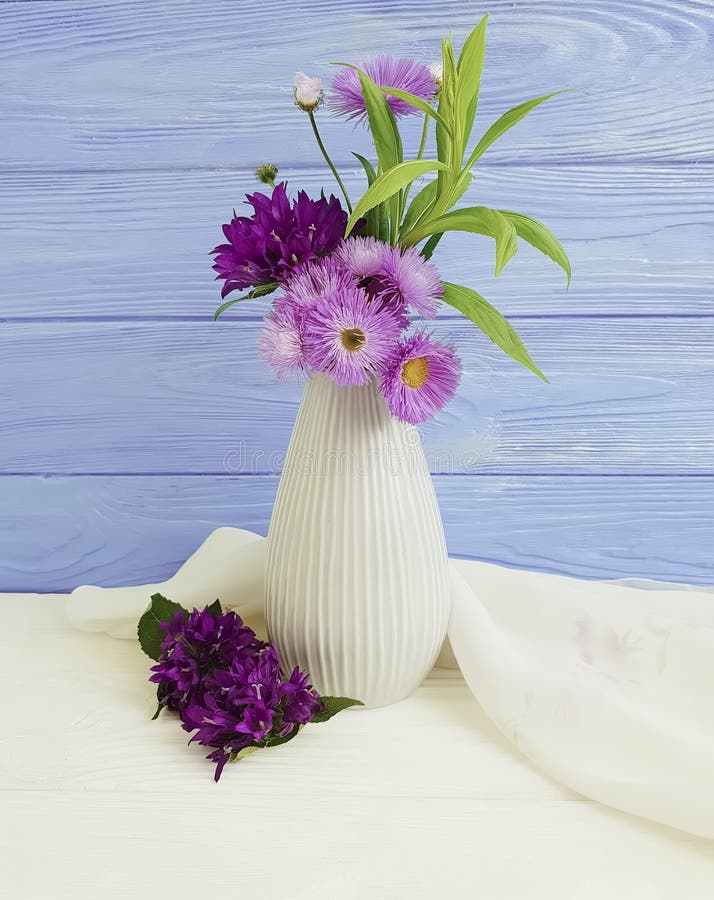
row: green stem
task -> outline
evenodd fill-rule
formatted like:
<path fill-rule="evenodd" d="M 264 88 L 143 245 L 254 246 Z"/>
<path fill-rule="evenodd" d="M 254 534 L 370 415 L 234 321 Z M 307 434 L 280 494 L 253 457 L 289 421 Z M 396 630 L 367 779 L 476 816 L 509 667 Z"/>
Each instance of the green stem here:
<path fill-rule="evenodd" d="M 399 229 L 401 218 L 401 214 L 402 206 L 400 196 L 394 196 L 390 201 L 392 215 L 390 218 L 390 243 L 393 248 L 397 245 L 399 236 Z"/>
<path fill-rule="evenodd" d="M 345 187 L 338 173 L 334 164 L 331 159 L 321 138 L 314 115 L 313 111 L 309 109 L 308 115 L 318 146 L 341 190 L 345 200 L 349 213 L 352 213 L 352 206 Z"/>
<path fill-rule="evenodd" d="M 439 218 L 449 210 L 455 201 L 452 201 L 457 188 L 462 173 L 458 169 L 454 174 L 456 180 L 453 185 L 447 185 L 440 198 L 437 199 L 433 206 L 428 212 L 427 218 L 418 221 L 402 241 L 402 246 L 410 246 L 418 244 L 419 242 L 430 235 L 428 229 L 432 221 Z"/>
<path fill-rule="evenodd" d="M 425 115 L 421 138 L 421 139 L 417 156 L 417 160 L 422 159 L 424 152 L 426 144 L 427 139 L 430 120 L 431 116 Z"/>
<path fill-rule="evenodd" d="M 422 159 L 425 150 L 429 127 L 430 116 L 425 114 L 424 120 L 418 152 L 416 158 L 418 160 Z M 412 183 L 409 183 L 400 196 L 400 210 L 399 219 L 400 225 L 406 209 L 407 202 L 411 189 Z"/>

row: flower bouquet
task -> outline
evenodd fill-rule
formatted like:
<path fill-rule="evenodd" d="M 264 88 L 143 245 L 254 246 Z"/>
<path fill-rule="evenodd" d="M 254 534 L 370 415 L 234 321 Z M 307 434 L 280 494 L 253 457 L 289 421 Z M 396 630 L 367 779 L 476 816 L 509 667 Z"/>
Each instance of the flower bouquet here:
<path fill-rule="evenodd" d="M 441 40 L 441 62 L 429 67 L 416 60 L 379 56 L 358 65 L 340 62 L 326 99 L 319 79 L 298 73 L 293 93 L 342 196 L 311 198 L 302 190 L 292 199 L 274 164 L 260 165 L 256 177 L 272 191 L 246 196 L 253 215 L 233 217 L 223 228 L 226 241 L 212 251 L 224 301 L 214 318 L 238 303 L 275 294 L 258 345 L 279 379 L 304 375 L 307 382 L 280 483 L 268 537 L 266 609 L 270 633 L 288 663 L 308 669 L 321 690 L 361 697 L 369 706 L 390 702 L 408 693 L 429 670 L 443 641 L 448 615 L 447 559 L 442 524 L 415 425 L 435 415 L 456 395 L 461 368 L 455 348 L 426 328 L 442 302 L 460 311 L 512 358 L 545 379 L 509 322 L 474 289 L 444 280 L 430 259 L 446 233 L 459 230 L 493 238 L 497 277 L 517 251 L 519 238 L 535 246 L 571 276 L 565 249 L 545 225 L 521 213 L 460 203 L 470 186 L 477 161 L 500 136 L 555 93 L 515 105 L 472 142 L 485 52 L 486 17 L 471 32 L 457 56 L 450 36 Z M 374 154 L 353 153 L 366 178 L 362 195 L 353 200 L 322 139 L 316 115 L 325 103 L 335 114 L 368 126 Z M 413 158 L 406 158 L 398 120 L 411 114 L 424 117 L 420 141 Z M 343 464 L 338 472 L 332 464 L 337 457 Z"/>

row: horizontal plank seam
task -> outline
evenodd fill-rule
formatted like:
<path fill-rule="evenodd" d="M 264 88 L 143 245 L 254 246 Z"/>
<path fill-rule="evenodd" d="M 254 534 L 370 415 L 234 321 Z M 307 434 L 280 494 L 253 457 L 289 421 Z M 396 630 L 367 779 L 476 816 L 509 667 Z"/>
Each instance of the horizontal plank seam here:
<path fill-rule="evenodd" d="M 54 479 L 85 478 L 214 478 L 218 477 L 231 479 L 279 477 L 279 470 L 263 470 L 251 472 L 201 471 L 167 471 L 145 472 L 106 471 L 68 472 L 42 471 L 0 471 L 0 478 L 31 478 Z M 714 472 L 676 472 L 668 471 L 595 473 L 587 472 L 558 471 L 552 472 L 511 470 L 495 471 L 490 470 L 486 472 L 431 472 L 432 476 L 438 478 L 508 478 L 523 477 L 544 479 L 561 478 L 589 478 L 593 479 L 636 478 L 714 479 Z"/>
<path fill-rule="evenodd" d="M 41 174 L 50 176 L 94 174 L 100 175 L 200 173 L 215 173 L 246 174 L 252 185 L 255 180 L 254 167 L 226 165 L 199 165 L 104 167 L 98 166 L 56 167 L 39 164 L 31 166 L 18 166 L 12 163 L 5 164 L 0 161 L 0 174 L 31 175 Z M 714 167 L 714 157 L 653 157 L 613 156 L 608 157 L 544 158 L 512 159 L 505 161 L 483 161 L 475 168 L 508 168 L 579 167 L 583 168 L 616 166 L 649 167 L 689 166 Z M 283 172 L 298 173 L 304 176 L 323 174 L 328 178 L 330 173 L 321 168 L 297 165 L 283 162 L 282 167 Z M 361 172 L 348 160 L 335 159 L 335 164 L 343 170 L 357 174 Z"/>
<path fill-rule="evenodd" d="M 185 798 L 188 792 L 176 790 L 133 788 L 126 789 L 100 788 L 82 786 L 81 790 L 73 786 L 59 785 L 51 789 L 20 786 L 5 786 L 0 789 L 0 795 L 21 796 L 34 799 L 39 796 L 49 795 L 54 801 L 57 796 L 69 797 L 83 801 L 91 797 L 102 798 L 108 796 L 118 798 L 130 797 L 134 799 L 149 797 L 168 797 L 172 799 Z M 596 802 L 586 797 L 575 795 L 571 797 L 553 798 L 523 796 L 503 794 L 488 795 L 475 793 L 469 798 L 447 794 L 442 796 L 431 797 L 406 790 L 398 793 L 392 791 L 380 793 L 380 798 L 403 799 L 418 799 L 420 804 L 442 804 L 446 802 L 476 800 L 480 806 L 487 804 L 501 805 L 505 803 L 511 804 L 547 806 L 555 804 L 589 804 L 594 806 Z M 4 592 L 0 589 L 0 600 L 3 593 L 16 597 L 25 594 L 42 597 L 56 596 L 63 599 L 67 594 L 50 592 L 18 591 Z M 353 793 L 348 790 L 335 796 L 342 797 L 353 797 Z M 204 795 L 203 790 L 197 790 L 191 795 L 198 799 Z M 441 686 L 441 680 L 433 679 L 429 686 Z M 447 687 L 457 689 L 461 687 L 460 682 Z M 22 2 L 38 2 L 38 0 L 22 0 Z M 367 737 L 361 733 L 359 737 Z"/>
<path fill-rule="evenodd" d="M 84 323 L 125 324 L 209 323 L 213 321 L 212 314 L 204 315 L 176 315 L 154 316 L 133 315 L 113 316 L 8 316 L 0 318 L 0 324 L 80 324 Z M 510 321 L 534 321 L 557 320 L 563 321 L 588 320 L 714 320 L 714 313 L 661 313 L 653 312 L 631 313 L 606 312 L 602 313 L 550 313 L 526 314 L 522 313 L 506 314 Z M 242 325 L 248 322 L 261 322 L 264 318 L 263 314 L 228 316 L 219 325 Z M 445 314 L 428 322 L 466 321 L 465 316 L 454 314 Z M 418 318 L 414 321 L 425 321 Z"/>

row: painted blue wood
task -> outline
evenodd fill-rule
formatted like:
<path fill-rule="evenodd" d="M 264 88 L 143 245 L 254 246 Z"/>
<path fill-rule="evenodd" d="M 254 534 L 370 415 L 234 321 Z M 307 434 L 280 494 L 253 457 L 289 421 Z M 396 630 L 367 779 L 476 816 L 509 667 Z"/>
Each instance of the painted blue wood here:
<path fill-rule="evenodd" d="M 355 59 L 384 49 L 431 59 L 445 27 L 460 41 L 482 12 L 458 0 L 278 0 L 268 7 L 224 0 L 205 5 L 186 0 L 33 0 L 0 4 L 0 232 L 0 590 L 63 590 L 87 579 L 113 585 L 168 575 L 215 525 L 230 523 L 265 530 L 297 395 L 296 387 L 277 387 L 255 360 L 256 307 L 216 326 L 207 321 L 217 301 L 207 258 L 223 218 L 252 183 L 251 169 L 269 153 L 292 182 L 316 190 L 324 180 L 304 117 L 291 104 L 290 84 L 295 68 L 324 73 L 335 55 Z M 449 238 L 436 259 L 451 279 L 474 285 L 513 319 L 553 382 L 542 386 L 453 317 L 437 325 L 457 341 L 467 366 L 458 402 L 423 431 L 433 468 L 444 473 L 436 479 L 452 552 L 522 566 L 594 577 L 640 575 L 711 584 L 714 537 L 713 343 L 714 123 L 711 59 L 714 7 L 705 0 L 494 0 L 478 130 L 515 102 L 561 86 L 586 89 L 543 106 L 488 152 L 470 194 L 471 201 L 524 210 L 550 223 L 573 258 L 575 281 L 567 294 L 557 269 L 525 247 L 498 281 L 492 279 L 492 248 L 486 239 Z M 321 114 L 326 138 L 353 185 L 358 175 L 347 150 L 366 147 L 366 136 Z M 264 469 L 242 458 L 253 450 L 265 458 Z M 417 143 L 417 122 L 407 132 L 407 146 Z"/>
<path fill-rule="evenodd" d="M 459 44 L 487 8 L 491 15 L 488 64 L 484 81 L 480 129 L 517 102 L 561 88 L 582 88 L 588 95 L 569 94 L 536 112 L 488 154 L 493 162 L 679 159 L 712 159 L 711 49 L 714 9 L 702 0 L 496 0 L 480 5 L 454 0 L 275 0 L 269 5 L 228 0 L 150 0 L 45 2 L 3 6 L 0 45 L 4 87 L 0 104 L 5 159 L 21 165 L 125 167 L 256 165 L 271 147 L 284 163 L 317 159 L 311 139 L 291 101 L 293 71 L 306 68 L 329 79 L 332 59 L 357 60 L 378 52 L 415 55 L 429 62 L 437 56 L 440 35 L 449 28 Z M 326 118 L 325 135 L 340 159 L 348 159 L 344 128 Z"/>
<path fill-rule="evenodd" d="M 218 322 L 126 323 L 7 323 L 0 331 L 0 421 L 2 428 L 0 466 L 8 473 L 279 473 L 301 390 L 298 385 L 277 385 L 255 349 L 261 323 L 227 319 Z M 714 317 L 707 319 L 670 318 L 513 320 L 531 351 L 552 382 L 547 385 L 506 357 L 463 318 L 439 322 L 437 333 L 456 344 L 465 369 L 457 400 L 423 430 L 430 467 L 436 472 L 629 473 L 714 473 Z"/>
<path fill-rule="evenodd" d="M 714 582 L 710 540 L 714 526 L 714 478 L 640 477 L 436 476 L 435 483 L 446 526 L 448 544 L 451 554 L 480 558 L 502 564 L 592 578 L 643 576 L 705 584 Z M 0 521 L 0 590 L 68 590 L 81 583 L 128 584 L 167 578 L 217 525 L 239 525 L 265 534 L 278 478 L 245 476 L 79 477 L 28 477 L 3 478 L 3 515 Z"/>
<path fill-rule="evenodd" d="M 499 279 L 493 278 L 493 243 L 485 237 L 448 234 L 434 259 L 451 280 L 474 286 L 506 314 L 714 314 L 711 285 L 714 281 L 714 165 L 659 165 L 490 167 L 480 172 L 465 201 L 519 210 L 543 220 L 561 237 L 572 259 L 574 279 L 568 292 L 562 272 L 541 254 L 524 244 Z M 131 317 L 188 316 L 209 318 L 220 301 L 207 253 L 222 239 L 220 225 L 256 184 L 251 172 L 178 172 L 68 173 L 0 170 L 0 222 L 3 228 L 3 277 L 0 287 L 0 317 Z M 303 185 L 312 192 L 332 186 L 324 170 L 305 172 L 289 169 L 285 173 L 293 187 Z M 255 304 L 234 309 L 232 315 L 255 315 Z M 350 187 L 359 183 L 355 174 L 348 180 Z"/>

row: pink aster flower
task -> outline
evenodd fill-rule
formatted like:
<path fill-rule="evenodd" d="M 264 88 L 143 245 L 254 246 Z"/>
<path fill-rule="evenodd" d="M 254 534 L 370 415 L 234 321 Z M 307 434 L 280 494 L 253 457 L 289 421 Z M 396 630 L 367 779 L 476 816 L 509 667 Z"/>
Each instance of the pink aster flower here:
<path fill-rule="evenodd" d="M 334 260 L 353 274 L 358 281 L 368 278 L 383 270 L 392 249 L 390 245 L 373 237 L 351 237 L 341 244 L 334 253 Z"/>
<path fill-rule="evenodd" d="M 427 101 L 433 100 L 436 92 L 436 82 L 428 67 L 411 58 L 399 58 L 383 55 L 358 64 L 358 68 L 366 72 L 378 86 L 396 88 L 413 94 Z M 354 69 L 344 66 L 333 79 L 330 105 L 337 113 L 351 119 L 366 119 L 366 110 L 358 72 Z M 419 113 L 418 109 L 405 101 L 395 97 L 387 96 L 387 102 L 396 117 Z"/>
<path fill-rule="evenodd" d="M 372 302 L 364 291 L 353 284 L 328 299 L 322 300 L 306 315 L 305 326 L 306 360 L 315 370 L 328 376 L 340 385 L 361 385 L 368 382 L 370 374 L 377 374 L 389 358 L 401 330 L 398 321 L 388 309 Z"/>
<path fill-rule="evenodd" d="M 373 238 L 356 237 L 348 239 L 335 251 L 335 257 L 352 272 L 370 296 L 378 297 L 399 316 L 404 327 L 408 325 L 407 308 L 426 318 L 434 316 L 438 307 L 438 300 L 443 292 L 443 285 L 435 267 L 421 255 L 416 248 L 394 248 Z"/>
<path fill-rule="evenodd" d="M 433 416 L 453 399 L 460 379 L 461 365 L 453 349 L 449 344 L 435 340 L 423 333 L 416 333 L 398 344 L 397 348 L 382 374 L 380 389 L 390 411 L 396 417 L 411 424 L 417 424 Z"/>
<path fill-rule="evenodd" d="M 268 362 L 276 373 L 277 378 L 281 381 L 292 375 L 299 375 L 305 372 L 306 368 L 303 332 L 303 318 L 296 304 L 283 296 L 275 303 L 272 311 L 266 316 L 264 328 L 258 339 L 259 352 Z"/>
<path fill-rule="evenodd" d="M 351 273 L 335 254 L 313 262 L 305 266 L 291 277 L 285 285 L 285 298 L 304 310 L 314 307 L 320 299 L 328 299 L 353 284 L 354 280 Z"/>

